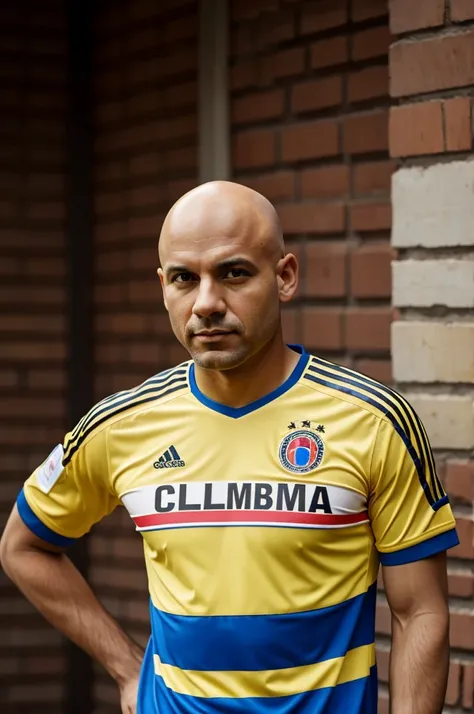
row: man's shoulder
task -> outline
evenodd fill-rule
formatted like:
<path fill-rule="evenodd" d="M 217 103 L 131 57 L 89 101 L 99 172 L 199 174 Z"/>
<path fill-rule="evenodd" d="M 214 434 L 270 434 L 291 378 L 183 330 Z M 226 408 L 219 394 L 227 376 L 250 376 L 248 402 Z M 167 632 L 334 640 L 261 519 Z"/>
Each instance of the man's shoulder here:
<path fill-rule="evenodd" d="M 413 409 L 407 399 L 388 384 L 379 381 L 356 369 L 320 358 L 314 355 L 310 355 L 308 360 L 307 367 L 302 377 L 302 382 L 318 391 L 323 391 L 352 407 L 369 412 L 387 421 L 391 421 L 395 418 L 410 419 L 413 412 Z"/>
<path fill-rule="evenodd" d="M 154 375 L 138 385 L 130 389 L 121 391 L 106 397 L 94 405 L 67 436 L 65 440 L 63 465 L 66 465 L 81 445 L 119 421 L 133 415 L 138 411 L 147 409 L 156 405 L 163 404 L 189 390 L 189 382 L 188 375 L 191 362 L 188 361 Z"/>

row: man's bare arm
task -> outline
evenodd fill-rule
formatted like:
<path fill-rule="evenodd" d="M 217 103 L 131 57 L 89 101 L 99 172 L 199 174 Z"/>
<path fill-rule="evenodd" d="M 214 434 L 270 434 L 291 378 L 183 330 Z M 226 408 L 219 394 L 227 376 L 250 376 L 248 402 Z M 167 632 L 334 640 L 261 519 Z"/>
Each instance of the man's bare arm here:
<path fill-rule="evenodd" d="M 85 580 L 70 560 L 63 552 L 34 535 L 23 522 L 15 505 L 4 531 L 0 545 L 0 560 L 5 572 L 24 594 L 49 622 L 101 664 L 117 682 L 121 691 L 123 714 L 134 713 L 139 673 L 143 654 L 142 649 L 128 637 L 111 615 L 102 607 Z"/>
<path fill-rule="evenodd" d="M 440 714 L 443 708 L 446 690 L 449 664 L 449 623 L 448 594 L 445 552 L 407 565 L 384 567 L 383 572 L 386 594 L 392 614 L 392 646 L 390 662 L 390 714 Z"/>

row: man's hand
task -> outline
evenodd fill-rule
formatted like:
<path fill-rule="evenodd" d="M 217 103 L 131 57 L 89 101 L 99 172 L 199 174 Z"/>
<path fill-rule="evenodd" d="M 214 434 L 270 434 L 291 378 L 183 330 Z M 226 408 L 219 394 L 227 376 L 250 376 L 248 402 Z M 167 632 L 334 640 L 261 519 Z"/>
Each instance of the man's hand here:
<path fill-rule="evenodd" d="M 121 708 L 122 714 L 136 714 L 137 708 L 137 700 L 139 680 L 139 675 L 136 676 L 125 682 L 120 686 Z"/>

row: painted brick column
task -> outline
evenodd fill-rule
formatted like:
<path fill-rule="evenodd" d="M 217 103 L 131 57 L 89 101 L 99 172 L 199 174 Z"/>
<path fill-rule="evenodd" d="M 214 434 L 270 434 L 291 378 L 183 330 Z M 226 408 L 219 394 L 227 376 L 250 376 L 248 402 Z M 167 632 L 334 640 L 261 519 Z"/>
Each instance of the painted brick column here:
<path fill-rule="evenodd" d="M 390 0 L 390 28 L 397 37 L 390 50 L 391 94 L 393 101 L 389 122 L 390 154 L 401 162 L 393 178 L 393 222 L 392 245 L 399 253 L 393 264 L 393 304 L 396 309 L 396 319 L 392 326 L 392 355 L 394 379 L 399 390 L 406 394 L 424 422 L 435 452 L 440 474 L 445 484 L 456 514 L 461 545 L 450 553 L 451 638 L 452 652 L 446 711 L 472 711 L 474 704 L 474 578 L 473 574 L 474 548 L 474 459 L 474 158 L 472 154 L 472 96 L 474 88 L 474 3 L 470 0 Z"/>

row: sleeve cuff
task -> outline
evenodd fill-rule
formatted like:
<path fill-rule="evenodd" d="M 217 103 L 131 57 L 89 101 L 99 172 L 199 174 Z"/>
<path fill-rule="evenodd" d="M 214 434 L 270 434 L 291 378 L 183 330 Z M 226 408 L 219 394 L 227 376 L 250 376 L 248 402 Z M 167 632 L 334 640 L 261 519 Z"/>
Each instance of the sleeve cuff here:
<path fill-rule="evenodd" d="M 438 553 L 459 545 L 459 539 L 455 528 L 450 530 L 417 544 L 392 553 L 383 553 L 379 552 L 379 558 L 382 565 L 387 566 L 393 566 L 406 564 L 430 557 Z"/>
<path fill-rule="evenodd" d="M 72 545 L 76 539 L 63 536 L 58 534 L 45 525 L 36 515 L 28 504 L 24 492 L 23 488 L 16 501 L 17 506 L 20 516 L 25 524 L 36 536 L 53 545 L 64 548 Z"/>

